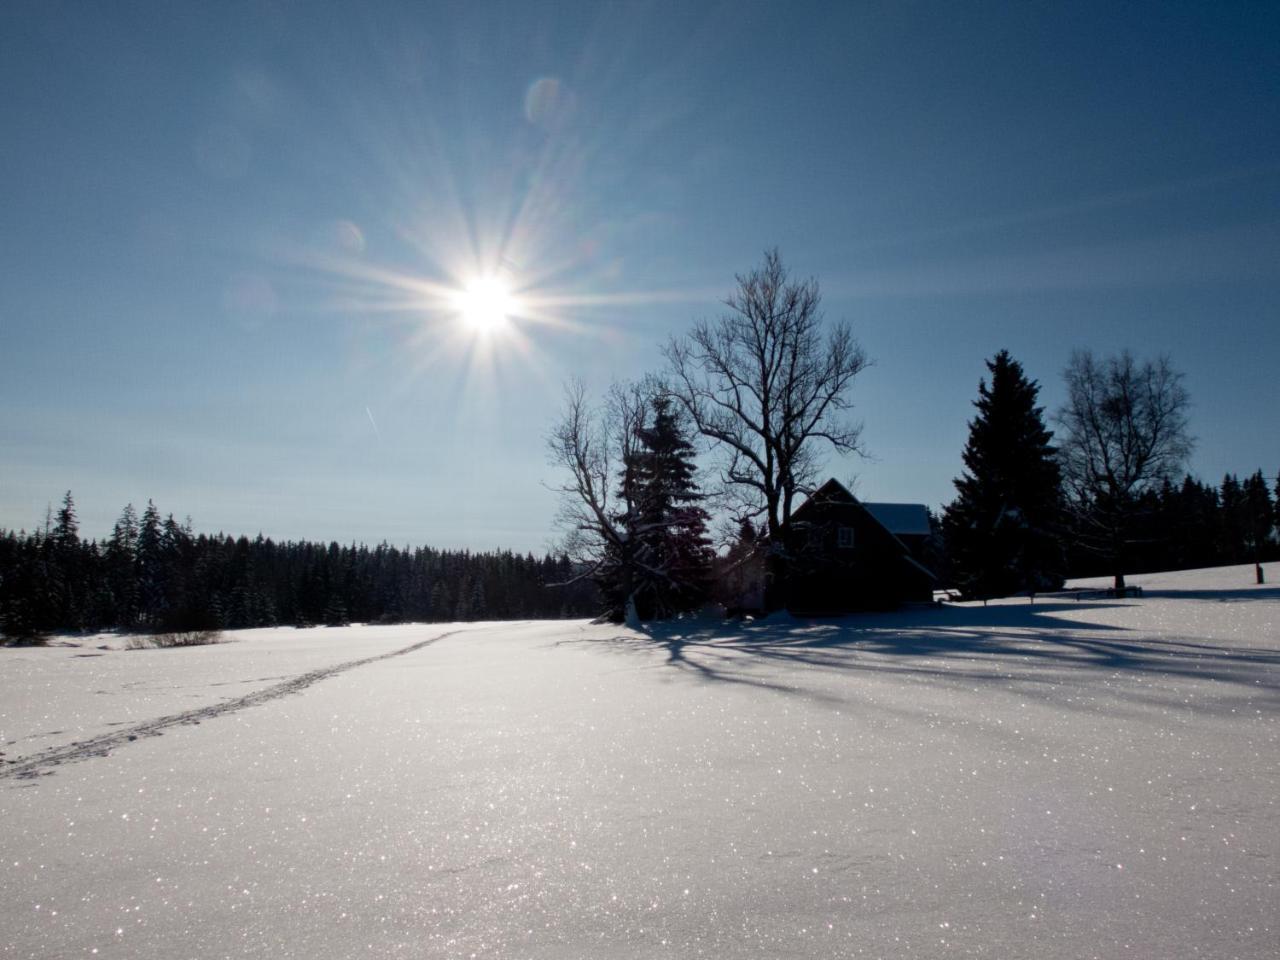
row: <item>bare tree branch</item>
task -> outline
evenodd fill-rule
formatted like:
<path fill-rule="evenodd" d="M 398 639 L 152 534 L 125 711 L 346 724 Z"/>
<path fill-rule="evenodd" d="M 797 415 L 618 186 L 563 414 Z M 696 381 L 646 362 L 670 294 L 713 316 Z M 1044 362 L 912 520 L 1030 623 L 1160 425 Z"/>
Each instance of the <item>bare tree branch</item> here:
<path fill-rule="evenodd" d="M 1168 357 L 1140 363 L 1128 351 L 1099 361 L 1090 351 L 1076 351 L 1064 373 L 1068 397 L 1054 419 L 1061 428 L 1059 453 L 1064 481 L 1079 524 L 1114 562 L 1116 590 L 1124 589 L 1124 548 L 1137 499 L 1179 470 L 1194 447 L 1187 416 L 1190 401 L 1180 372 L 1174 370 Z"/>
<path fill-rule="evenodd" d="M 666 391 L 680 404 L 702 435 L 724 454 L 719 468 L 724 493 L 739 519 L 764 516 L 768 535 L 774 539 L 789 518 L 795 496 L 814 483 L 819 466 L 816 449 L 822 442 L 839 452 L 860 452 L 860 425 L 844 418 L 853 405 L 848 394 L 855 377 L 870 363 L 846 324 L 824 325 L 817 280 L 792 281 L 776 249 L 767 251 L 760 267 L 736 277 L 737 286 L 724 302 L 729 311 L 713 324 L 699 322 L 684 338 L 673 338 L 663 350 L 671 372 Z"/>

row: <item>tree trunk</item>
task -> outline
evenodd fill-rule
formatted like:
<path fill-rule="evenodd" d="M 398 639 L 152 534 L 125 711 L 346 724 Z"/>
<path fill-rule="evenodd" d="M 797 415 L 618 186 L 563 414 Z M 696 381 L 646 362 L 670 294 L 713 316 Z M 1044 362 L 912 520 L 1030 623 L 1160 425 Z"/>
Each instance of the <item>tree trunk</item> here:
<path fill-rule="evenodd" d="M 1126 531 L 1123 526 L 1119 525 L 1112 531 L 1112 555 L 1115 573 L 1114 578 L 1114 592 L 1116 597 L 1123 597 L 1126 587 L 1124 571 L 1125 563 L 1125 551 Z"/>
<path fill-rule="evenodd" d="M 777 553 L 771 543 L 765 557 L 765 580 L 764 603 L 766 612 L 772 612 L 786 608 L 789 601 L 789 572 L 787 560 Z"/>
<path fill-rule="evenodd" d="M 642 622 L 637 609 L 636 599 L 635 594 L 631 593 L 627 595 L 623 616 L 623 624 L 627 627 L 634 630 L 640 630 L 642 626 Z"/>
<path fill-rule="evenodd" d="M 627 627 L 634 627 L 638 625 L 635 600 L 635 576 L 631 542 L 629 538 L 623 545 L 621 552 L 621 594 L 623 598 L 623 608 L 621 612 L 621 620 Z"/>

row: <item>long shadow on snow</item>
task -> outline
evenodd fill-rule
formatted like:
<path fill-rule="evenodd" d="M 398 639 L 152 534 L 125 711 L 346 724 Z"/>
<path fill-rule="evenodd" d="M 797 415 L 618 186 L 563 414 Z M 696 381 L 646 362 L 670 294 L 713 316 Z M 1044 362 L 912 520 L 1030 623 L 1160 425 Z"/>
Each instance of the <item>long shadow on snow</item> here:
<path fill-rule="evenodd" d="M 1154 598 L 1188 600 L 1207 600 L 1223 602 L 1256 601 L 1280 601 L 1280 585 L 1259 585 L 1248 588 L 1215 590 L 1209 589 L 1160 588 L 1144 589 L 1143 598 Z"/>
<path fill-rule="evenodd" d="M 770 663 L 935 679 L 956 686 L 992 682 L 1016 684 L 1022 693 L 1042 687 L 1047 695 L 1067 680 L 1142 675 L 1215 681 L 1247 688 L 1248 694 L 1274 695 L 1280 688 L 1280 650 L 1243 646 L 1226 646 L 1190 639 L 1144 640 L 1126 639 L 1127 629 L 1110 625 L 1081 623 L 1058 614 L 1124 606 L 1116 603 L 1040 603 L 1032 605 L 948 606 L 841 618 L 804 620 L 782 616 L 759 621 L 680 621 L 650 624 L 638 634 L 619 635 L 606 641 L 617 650 L 639 652 L 657 647 L 666 652 L 665 665 L 705 681 L 747 685 L 781 692 L 833 698 L 757 674 L 757 668 Z M 1142 698 L 1164 706 L 1186 706 L 1175 690 L 1160 700 L 1153 690 Z"/>

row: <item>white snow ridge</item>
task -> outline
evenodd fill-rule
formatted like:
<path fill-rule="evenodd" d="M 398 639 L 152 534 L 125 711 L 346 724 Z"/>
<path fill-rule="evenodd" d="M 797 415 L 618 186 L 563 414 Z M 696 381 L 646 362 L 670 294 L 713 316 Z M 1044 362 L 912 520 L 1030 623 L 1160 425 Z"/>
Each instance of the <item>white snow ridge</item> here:
<path fill-rule="evenodd" d="M 1274 958 L 1280 938 L 1280 587 L 1254 586 L 1252 566 L 1130 578 L 1145 589 L 1141 600 L 1075 600 L 1068 596 L 922 609 L 833 620 L 682 621 L 641 630 L 560 622 L 258 630 L 228 634 L 231 643 L 177 650 L 100 650 L 101 637 L 65 646 L 0 650 L 0 956 L 17 958 L 396 957 L 591 958 L 709 957 Z"/>

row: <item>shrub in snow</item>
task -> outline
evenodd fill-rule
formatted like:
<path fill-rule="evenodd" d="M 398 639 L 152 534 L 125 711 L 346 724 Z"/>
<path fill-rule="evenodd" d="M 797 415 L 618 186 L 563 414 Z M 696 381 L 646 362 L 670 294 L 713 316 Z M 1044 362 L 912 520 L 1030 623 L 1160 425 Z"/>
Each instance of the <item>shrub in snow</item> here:
<path fill-rule="evenodd" d="M 208 645 L 223 642 L 224 638 L 221 632 L 213 630 L 196 630 L 159 633 L 151 635 L 130 637 L 125 647 L 130 650 L 185 647 Z"/>

